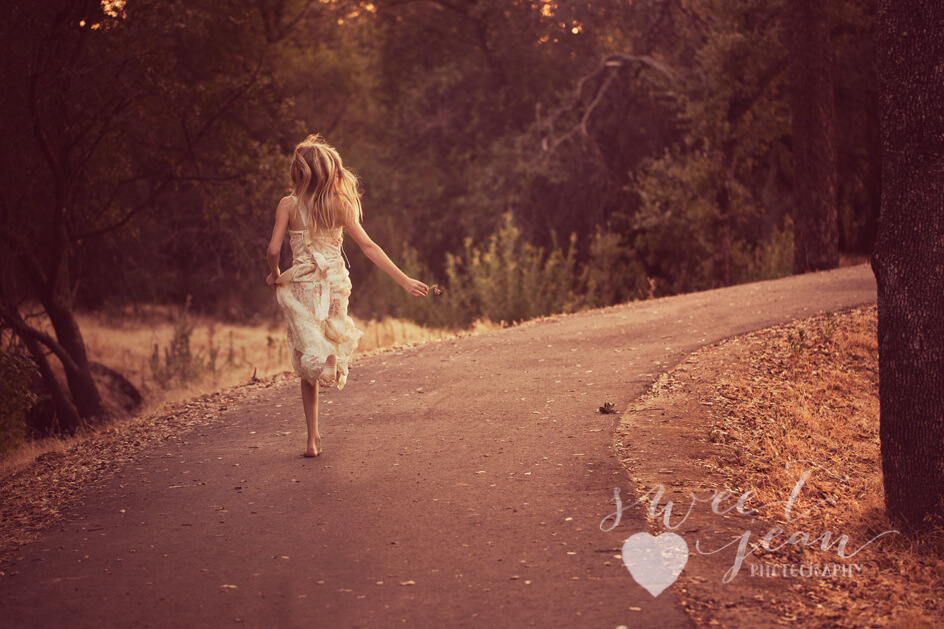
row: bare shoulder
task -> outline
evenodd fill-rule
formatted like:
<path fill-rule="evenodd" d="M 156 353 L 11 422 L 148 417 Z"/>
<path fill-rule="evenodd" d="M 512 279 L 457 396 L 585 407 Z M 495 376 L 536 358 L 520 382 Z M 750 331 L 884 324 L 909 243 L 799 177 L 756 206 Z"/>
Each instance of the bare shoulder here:
<path fill-rule="evenodd" d="M 286 220 L 286 221 L 290 220 L 294 213 L 295 209 L 295 200 L 290 196 L 285 196 L 280 200 L 276 210 L 276 219 Z"/>
<path fill-rule="evenodd" d="M 291 196 L 284 196 L 280 201 L 277 207 L 277 211 L 280 210 L 286 210 L 290 211 L 294 209 L 295 205 L 295 199 Z"/>

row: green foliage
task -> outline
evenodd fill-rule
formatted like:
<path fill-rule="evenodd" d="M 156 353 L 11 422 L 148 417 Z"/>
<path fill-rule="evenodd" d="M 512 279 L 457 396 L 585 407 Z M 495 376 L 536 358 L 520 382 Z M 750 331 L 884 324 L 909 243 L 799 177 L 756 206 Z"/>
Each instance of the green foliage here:
<path fill-rule="evenodd" d="M 445 317 L 441 300 L 432 295 L 424 299 L 410 297 L 388 276 L 371 264 L 370 273 L 361 284 L 355 286 L 351 299 L 351 309 L 364 318 L 374 318 L 395 317 L 411 320 L 420 324 L 441 327 L 455 327 L 452 322 Z M 417 249 L 402 241 L 398 247 L 391 249 L 391 256 L 395 258 L 399 267 L 409 276 L 419 279 L 429 284 L 429 280 L 433 275 L 429 268 L 420 261 Z"/>
<path fill-rule="evenodd" d="M 717 230 L 719 215 L 714 199 L 717 193 L 718 167 L 713 155 L 705 151 L 694 151 L 680 155 L 667 152 L 662 158 L 647 163 L 636 184 L 641 203 L 632 223 L 635 234 L 634 249 L 647 271 L 647 275 L 656 279 L 662 293 L 671 294 L 711 288 L 718 237 Z"/>
<path fill-rule="evenodd" d="M 787 337 L 787 341 L 794 356 L 799 357 L 804 353 L 808 346 L 808 337 L 806 331 L 803 329 L 799 329 L 796 333 L 792 332 L 788 332 Z"/>
<path fill-rule="evenodd" d="M 789 166 L 780 160 L 790 131 L 790 117 L 785 97 L 786 61 L 781 20 L 782 3 L 754 0 L 733 3 L 710 0 L 691 0 L 685 4 L 698 20 L 688 25 L 700 34 L 690 38 L 692 89 L 678 94 L 680 117 L 686 130 L 685 139 L 658 158 L 645 162 L 633 184 L 642 202 L 632 225 L 637 231 L 636 248 L 650 275 L 656 278 L 664 293 L 685 292 L 781 274 L 785 266 L 782 259 L 786 236 L 773 228 L 789 209 L 790 190 L 780 175 Z M 672 53 L 678 63 L 684 62 L 684 48 Z M 711 29 L 702 31 L 697 24 L 713 24 Z"/>
<path fill-rule="evenodd" d="M 576 257 L 576 238 L 571 236 L 567 249 L 555 247 L 549 251 L 524 241 L 510 214 L 505 214 L 500 228 L 488 236 L 483 246 L 475 246 L 470 238 L 466 238 L 461 255 L 446 254 L 444 281 L 438 295 L 433 291 L 424 299 L 411 298 L 386 278 L 377 276 L 369 286 L 369 292 L 380 298 L 383 313 L 410 319 L 422 324 L 450 328 L 464 328 L 479 319 L 511 323 L 549 314 L 576 311 L 582 304 L 577 295 L 580 280 Z M 412 276 L 426 279 L 433 277 L 425 266 L 419 262 L 416 250 L 404 245 L 400 254 L 404 270 Z"/>
<path fill-rule="evenodd" d="M 785 4 L 784 0 L 741 0 L 737 2 L 722 0 L 687 0 L 694 19 L 687 43 L 695 48 L 690 70 L 696 83 L 691 92 L 680 95 L 684 121 L 688 130 L 687 146 L 701 146 L 720 151 L 725 143 L 731 142 L 736 175 L 745 175 L 761 162 L 773 145 L 789 135 L 790 115 L 785 92 L 787 53 L 784 42 L 783 13 Z"/>
<path fill-rule="evenodd" d="M 36 371 L 34 363 L 27 355 L 15 348 L 8 348 L 0 354 L 0 408 L 4 409 L 0 417 L 0 458 L 4 457 L 17 448 L 24 438 L 25 432 L 24 421 L 27 413 L 37 399 L 30 387 L 30 380 Z"/>
<path fill-rule="evenodd" d="M 571 238 L 568 250 L 555 248 L 546 253 L 543 248 L 521 241 L 519 229 L 514 225 L 510 214 L 506 214 L 501 228 L 490 236 L 484 250 L 473 246 L 470 239 L 466 240 L 462 256 L 447 254 L 446 259 L 447 292 L 444 301 L 452 322 L 461 325 L 470 325 L 475 318 L 484 317 L 492 321 L 510 323 L 548 314 L 573 311 L 578 306 L 574 291 L 576 281 L 575 238 Z"/>
<path fill-rule="evenodd" d="M 736 284 L 775 279 L 792 274 L 794 261 L 793 236 L 792 220 L 786 216 L 783 228 L 775 229 L 766 241 L 754 246 L 743 240 L 734 242 L 731 249 L 732 283 Z"/>
<path fill-rule="evenodd" d="M 571 235 L 566 249 L 556 246 L 548 250 L 526 241 L 509 213 L 504 215 L 501 226 L 479 245 L 466 238 L 461 255 L 446 254 L 445 281 L 424 299 L 411 298 L 379 272 L 363 292 L 373 299 L 365 304 L 371 310 L 437 327 L 464 328 L 479 319 L 510 323 L 541 316 L 606 306 L 652 296 L 653 284 L 623 235 L 607 230 L 598 230 L 590 240 L 585 263 L 578 262 L 576 235 Z M 415 250 L 405 244 L 399 254 L 407 274 L 428 280 L 434 276 L 419 261 Z"/>
<path fill-rule="evenodd" d="M 580 293 L 585 307 L 594 308 L 616 304 L 647 297 L 649 286 L 644 267 L 622 234 L 598 228 L 590 242 L 588 260 L 583 264 L 580 276 Z"/>
<path fill-rule="evenodd" d="M 264 0 L 253 3 L 201 0 L 180 4 L 143 0 L 106 19 L 99 4 L 80 4 L 61 19 L 49 2 L 15 0 L 0 44 L 10 97 L 3 103 L 16 156 L 3 176 L 9 206 L 36 210 L 10 213 L 9 229 L 52 268 L 44 235 L 55 232 L 55 213 L 67 207 L 70 242 L 96 242 L 67 252 L 69 291 L 84 308 L 139 301 L 177 304 L 192 293 L 194 309 L 240 319 L 276 313 L 261 263 L 275 208 L 289 183 L 287 169 L 292 146 L 309 132 L 323 132 L 364 180 L 366 229 L 410 276 L 439 280 L 449 289 L 438 298 L 412 299 L 367 263 L 353 266 L 353 308 L 365 317 L 401 316 L 432 325 L 461 326 L 481 317 L 504 321 L 777 276 L 791 272 L 791 144 L 781 0 L 721 0 L 558 2 L 487 0 L 467 3 Z M 868 251 L 879 190 L 875 80 L 872 68 L 874 0 L 838 0 L 830 4 L 836 56 L 840 218 L 845 244 Z M 647 55 L 673 70 L 677 83 L 635 64 L 606 69 L 592 81 L 583 81 L 605 54 Z M 173 380 L 190 369 L 183 339 L 154 355 L 154 373 Z M 34 130 L 58 140 L 63 168 L 50 168 Z M 29 104 L 30 68 L 36 71 L 35 103 Z M 212 347 L 206 359 L 211 372 L 222 362 Z M 576 236 L 559 244 L 554 234 Z"/>
<path fill-rule="evenodd" d="M 784 31 L 785 2 L 761 0 L 684 0 L 673 37 L 661 44 L 667 63 L 686 72 L 690 85 L 674 94 L 685 135 L 682 141 L 664 150 L 664 157 L 648 159 L 638 171 L 632 186 L 640 197 L 640 208 L 631 220 L 637 235 L 635 247 L 648 272 L 667 293 L 697 290 L 718 285 L 778 277 L 792 272 L 792 163 L 787 76 L 789 60 Z M 870 64 L 860 62 L 874 53 L 870 28 L 875 9 L 873 0 L 841 0 L 830 4 L 836 61 L 837 148 L 839 157 L 840 225 L 846 247 L 860 247 L 873 237 L 877 192 L 878 155 L 874 99 L 875 81 Z"/>
<path fill-rule="evenodd" d="M 592 3 L 534 3 L 529 0 L 485 0 L 473 3 L 452 3 L 446 11 L 440 3 L 376 2 L 377 14 L 370 20 L 380 68 L 372 96 L 384 106 L 383 116 L 369 121 L 362 132 L 380 141 L 370 141 L 353 156 L 367 182 L 368 207 L 378 208 L 393 219 L 378 226 L 378 240 L 395 243 L 406 237 L 427 265 L 440 268 L 447 253 L 462 255 L 465 239 L 483 243 L 501 224 L 503 213 L 511 210 L 529 241 L 548 250 L 555 246 L 550 233 L 570 234 L 581 221 L 589 232 L 594 227 L 573 217 L 596 208 L 592 199 L 586 199 L 587 183 L 570 167 L 571 182 L 550 190 L 524 172 L 540 151 L 534 130 L 535 106 L 552 104 L 588 66 L 596 63 L 609 46 L 622 46 L 618 26 L 625 19 L 626 3 L 610 0 Z"/>

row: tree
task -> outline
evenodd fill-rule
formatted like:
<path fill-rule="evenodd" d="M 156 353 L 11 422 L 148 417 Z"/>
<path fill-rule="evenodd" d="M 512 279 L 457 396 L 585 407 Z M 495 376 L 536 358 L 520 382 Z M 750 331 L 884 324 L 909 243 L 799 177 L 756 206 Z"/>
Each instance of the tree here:
<path fill-rule="evenodd" d="M 886 508 L 891 515 L 919 528 L 929 526 L 944 510 L 944 167 L 944 143 L 944 80 L 941 69 L 944 65 L 944 5 L 934 0 L 881 0 L 879 4 L 878 66 L 883 157 L 882 176 L 883 185 L 879 232 L 871 263 L 878 283 L 878 335 L 880 382 L 880 434 Z"/>
<path fill-rule="evenodd" d="M 794 171 L 794 200 L 795 258 L 794 271 L 801 273 L 832 268 L 838 265 L 837 165 L 834 134 L 833 57 L 830 39 L 828 0 L 791 0 L 787 5 L 787 28 L 790 56 L 790 102 L 792 117 L 792 136 Z"/>
<path fill-rule="evenodd" d="M 425 264 L 440 266 L 446 253 L 459 251 L 466 235 L 481 243 L 501 225 L 504 212 L 511 210 L 528 237 L 549 248 L 551 231 L 569 235 L 569 222 L 581 222 L 593 231 L 588 222 L 573 219 L 598 210 L 586 195 L 585 164 L 570 165 L 570 190 L 529 188 L 530 173 L 522 172 L 522 161 L 533 157 L 535 105 L 552 101 L 571 85 L 573 79 L 599 63 L 605 49 L 614 45 L 613 21 L 621 21 L 627 3 L 610 0 L 595 2 L 533 2 L 529 0 L 479 0 L 475 2 L 379 0 L 375 3 L 379 73 L 375 95 L 385 110 L 373 134 L 380 142 L 369 151 L 380 158 L 365 156 L 368 201 L 383 208 L 393 216 L 391 235 L 399 239 L 407 237 L 419 250 Z"/>
<path fill-rule="evenodd" d="M 788 154 L 789 114 L 784 97 L 788 62 L 783 26 L 784 2 L 756 0 L 732 3 L 721 0 L 694 0 L 686 3 L 677 24 L 679 45 L 663 51 L 673 67 L 692 76 L 691 87 L 677 95 L 681 122 L 685 129 L 684 141 L 649 160 L 637 175 L 636 189 L 642 199 L 634 223 L 637 233 L 634 245 L 646 264 L 648 276 L 655 279 L 664 292 L 673 293 L 721 286 L 753 277 L 746 260 L 766 256 L 765 248 L 778 237 L 787 207 L 783 207 L 783 155 Z"/>
<path fill-rule="evenodd" d="M 103 402 L 90 370 L 85 344 L 73 311 L 84 268 L 106 236 L 120 231 L 171 193 L 185 196 L 195 185 L 233 178 L 233 170 L 217 166 L 229 163 L 227 134 L 218 132 L 239 103 L 257 87 L 263 48 L 250 45 L 252 9 L 233 7 L 228 20 L 217 21 L 212 10 L 196 1 L 184 6 L 143 0 L 129 4 L 96 0 L 60 0 L 52 2 L 21 0 L 13 5 L 3 25 L 2 63 L 5 86 L 0 112 L 8 126 L 0 184 L 0 265 L 4 274 L 0 299 L 0 326 L 16 334 L 36 362 L 63 430 L 71 432 L 104 412 Z M 50 353 L 61 363 L 68 386 L 68 395 L 59 383 L 49 360 Z M 113 264 L 100 266 L 102 272 L 117 277 Z M 43 327 L 42 318 L 48 319 L 51 330 Z"/>

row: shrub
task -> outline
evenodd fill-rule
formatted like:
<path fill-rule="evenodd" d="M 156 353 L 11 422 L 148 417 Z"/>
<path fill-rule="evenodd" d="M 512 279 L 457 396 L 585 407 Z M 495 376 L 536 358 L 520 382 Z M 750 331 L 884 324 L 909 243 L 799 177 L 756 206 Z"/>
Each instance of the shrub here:
<path fill-rule="evenodd" d="M 646 298 L 649 293 L 649 285 L 644 268 L 623 236 L 608 230 L 604 231 L 598 229 L 590 241 L 589 256 L 581 271 L 580 282 L 583 302 L 587 307 L 594 308 L 623 303 L 638 298 Z"/>
<path fill-rule="evenodd" d="M 423 299 L 411 298 L 379 272 L 370 277 L 363 291 L 355 291 L 355 296 L 363 294 L 357 305 L 377 317 L 390 316 L 411 320 L 419 324 L 452 329 L 467 328 L 477 320 L 511 323 L 536 317 L 616 304 L 651 296 L 654 285 L 626 235 L 599 228 L 589 241 L 587 261 L 578 267 L 575 234 L 570 235 L 566 249 L 555 244 L 549 251 L 524 241 L 510 214 L 505 214 L 499 228 L 489 236 L 483 246 L 477 246 L 467 237 L 459 254 L 446 254 L 444 281 L 436 280 L 428 268 L 421 264 L 416 250 L 405 244 L 396 255 L 405 273 L 441 287 L 443 293 Z"/>
<path fill-rule="evenodd" d="M 732 246 L 731 255 L 732 282 L 736 284 L 779 278 L 792 274 L 794 258 L 794 234 L 792 220 L 786 217 L 782 228 L 774 230 L 767 240 L 756 247 L 752 248 L 744 241 L 738 241 Z"/>
<path fill-rule="evenodd" d="M 454 325 L 467 326 L 477 319 L 482 318 L 510 323 L 548 314 L 577 310 L 578 301 L 574 293 L 576 278 L 576 236 L 571 236 L 567 252 L 558 247 L 547 253 L 544 249 L 520 240 L 520 232 L 514 224 L 510 214 L 506 214 L 500 228 L 490 236 L 484 249 L 474 247 L 469 239 L 465 240 L 462 256 L 446 255 L 447 290 L 443 300 L 443 308 Z"/>
<path fill-rule="evenodd" d="M 188 296 L 186 302 L 179 310 L 173 337 L 170 343 L 163 351 L 163 360 L 159 346 L 156 343 L 150 360 L 150 365 L 153 377 L 161 388 L 168 389 L 174 379 L 182 386 L 198 380 L 203 374 L 206 368 L 201 356 L 191 351 L 190 340 L 194 328 L 189 318 L 189 307 L 192 299 Z M 214 364 L 216 356 L 214 351 L 213 358 Z"/>
<path fill-rule="evenodd" d="M 4 409 L 0 417 L 0 458 L 4 457 L 17 448 L 21 443 L 25 434 L 25 416 L 38 399 L 29 386 L 36 369 L 34 363 L 27 355 L 17 348 L 9 348 L 0 354 L 0 408 Z"/>

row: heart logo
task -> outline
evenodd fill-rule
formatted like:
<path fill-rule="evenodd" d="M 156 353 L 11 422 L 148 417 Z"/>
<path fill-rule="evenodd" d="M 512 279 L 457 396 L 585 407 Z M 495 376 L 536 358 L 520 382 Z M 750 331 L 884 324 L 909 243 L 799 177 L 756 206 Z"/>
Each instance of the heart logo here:
<path fill-rule="evenodd" d="M 655 598 L 675 581 L 685 566 L 689 557 L 688 545 L 682 537 L 670 532 L 663 533 L 656 537 L 644 531 L 633 535 L 624 542 L 622 549 L 622 559 L 634 580 L 648 591 Z"/>

